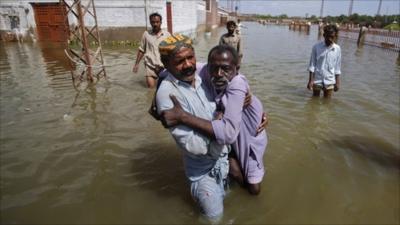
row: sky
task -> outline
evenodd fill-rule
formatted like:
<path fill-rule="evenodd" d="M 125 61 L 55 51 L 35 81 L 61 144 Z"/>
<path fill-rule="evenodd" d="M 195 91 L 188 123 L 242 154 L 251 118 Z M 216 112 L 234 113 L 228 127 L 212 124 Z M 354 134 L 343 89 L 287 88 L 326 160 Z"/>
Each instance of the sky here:
<path fill-rule="evenodd" d="M 219 0 L 219 6 L 225 7 L 230 6 L 229 2 L 234 2 L 234 7 L 237 2 L 239 13 L 254 13 L 266 15 L 269 14 L 274 16 L 284 14 L 291 16 L 300 16 L 302 17 L 314 15 L 318 17 L 320 14 L 322 0 Z M 323 16 L 338 16 L 342 14 L 347 15 L 349 12 L 350 0 L 324 0 Z M 353 6 L 352 13 L 357 13 L 363 15 L 374 15 L 378 12 L 379 0 L 353 0 Z M 400 0 L 382 0 L 380 15 L 387 15 L 400 14 Z"/>

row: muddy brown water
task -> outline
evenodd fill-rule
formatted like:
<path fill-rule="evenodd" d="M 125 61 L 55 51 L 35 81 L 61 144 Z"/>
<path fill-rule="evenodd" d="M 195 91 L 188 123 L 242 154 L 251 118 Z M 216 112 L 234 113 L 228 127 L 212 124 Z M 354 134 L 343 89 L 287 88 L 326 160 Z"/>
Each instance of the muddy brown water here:
<path fill-rule="evenodd" d="M 183 171 L 181 156 L 168 132 L 146 113 L 153 93 L 144 86 L 143 67 L 135 76 L 131 72 L 136 50 L 120 48 L 104 48 L 104 55 L 107 66 L 108 81 L 102 81 L 93 88 L 77 92 L 72 86 L 67 60 L 60 47 L 37 43 L 33 44 L 1 43 L 0 48 L 0 120 L 1 223 L 46 224 L 196 224 L 201 222 L 188 190 Z M 306 70 L 312 45 L 318 41 L 316 28 L 312 28 L 310 34 L 290 30 L 285 26 L 263 26 L 256 23 L 246 23 L 243 30 L 244 52 L 242 71 L 249 79 L 252 92 L 260 98 L 270 116 L 268 149 L 264 159 L 268 171 L 262 185 L 262 193 L 255 198 L 236 185 L 232 185 L 226 198 L 223 224 L 398 224 L 400 220 L 400 176 L 400 135 L 399 114 L 400 66 L 396 62 L 398 53 L 368 46 L 358 49 L 355 42 L 344 39 L 339 41 L 342 51 L 342 86 L 330 101 L 310 97 L 311 93 L 305 89 L 308 75 Z M 198 61 L 204 61 L 209 49 L 214 46 L 225 29 L 220 27 L 209 35 L 199 34 L 195 45 Z"/>

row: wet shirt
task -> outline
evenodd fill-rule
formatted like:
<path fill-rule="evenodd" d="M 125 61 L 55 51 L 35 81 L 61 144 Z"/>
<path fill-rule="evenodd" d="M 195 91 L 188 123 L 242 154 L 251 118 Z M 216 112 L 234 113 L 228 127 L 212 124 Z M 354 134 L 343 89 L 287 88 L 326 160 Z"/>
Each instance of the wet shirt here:
<path fill-rule="evenodd" d="M 313 46 L 308 69 L 309 71 L 314 73 L 314 84 L 322 84 L 328 85 L 336 83 L 335 79 L 335 75 L 341 74 L 341 50 L 340 46 L 334 43 L 330 46 L 326 46 L 324 41 Z"/>
<path fill-rule="evenodd" d="M 154 34 L 151 30 L 149 31 L 145 31 L 143 34 L 139 48 L 139 52 L 140 51 L 144 53 L 144 64 L 152 69 L 156 69 L 156 66 L 163 67 L 160 57 L 158 46 L 160 43 L 162 41 L 169 36 L 170 36 L 170 32 L 161 30 L 158 34 Z"/>
<path fill-rule="evenodd" d="M 182 151 L 186 176 L 187 176 L 189 180 L 194 181 L 201 179 L 204 175 L 208 174 L 217 162 L 217 160 L 228 153 L 228 146 L 219 144 L 214 139 L 214 141 L 189 127 L 184 125 L 179 125 L 169 129 L 169 130 L 178 146 Z M 156 99 L 159 115 L 164 110 L 170 109 L 174 106 L 169 96 L 172 95 L 176 96 L 182 107 L 185 111 L 197 117 L 209 120 L 213 119 L 216 107 L 210 94 L 205 91 L 203 82 L 196 72 L 195 79 L 195 87 L 184 82 L 178 80 L 171 74 L 167 71 L 165 71 L 166 77 L 162 82 L 157 92 Z M 198 63 L 197 67 L 199 71 L 203 65 Z"/>
<path fill-rule="evenodd" d="M 216 139 L 219 144 L 232 144 L 233 148 L 236 153 L 238 159 L 243 170 L 244 175 L 247 179 L 249 171 L 256 171 L 248 164 L 250 155 L 254 155 L 261 174 L 259 175 L 262 177 L 264 168 L 263 163 L 263 157 L 267 144 L 267 138 L 266 131 L 257 134 L 257 129 L 261 122 L 264 110 L 261 102 L 256 96 L 252 95 L 252 100 L 250 105 L 244 108 L 243 107 L 245 96 L 249 89 L 248 82 L 244 75 L 238 74 L 229 83 L 225 91 L 215 97 L 216 103 L 223 105 L 224 115 L 221 120 L 213 120 L 212 125 Z M 255 182 L 248 180 L 248 182 L 256 183 L 261 181 L 258 180 Z M 202 77 L 207 79 L 207 75 L 202 74 Z"/>
<path fill-rule="evenodd" d="M 225 33 L 227 34 L 222 35 L 219 42 L 219 45 L 223 45 L 224 44 L 228 45 L 232 47 L 238 52 L 239 56 L 241 56 L 243 55 L 242 52 L 241 40 L 240 35 L 239 35 L 235 33 L 232 35 L 229 34 L 229 33 Z"/>

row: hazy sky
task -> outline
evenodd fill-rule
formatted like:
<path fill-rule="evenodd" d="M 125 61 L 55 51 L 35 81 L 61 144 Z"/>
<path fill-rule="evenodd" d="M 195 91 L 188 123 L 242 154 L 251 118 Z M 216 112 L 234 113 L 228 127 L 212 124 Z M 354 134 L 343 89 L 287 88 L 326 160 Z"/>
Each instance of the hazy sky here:
<path fill-rule="evenodd" d="M 322 0 L 246 0 L 233 0 L 233 2 L 238 4 L 238 10 L 242 13 L 251 13 L 276 15 L 285 14 L 289 16 L 300 16 L 304 17 L 308 12 L 308 16 L 315 15 L 319 17 Z M 337 16 L 343 14 L 348 15 L 350 3 L 350 0 L 325 0 L 324 3 L 323 16 L 331 15 L 332 16 Z M 377 12 L 379 4 L 379 0 L 354 0 L 352 13 L 375 15 Z M 383 0 L 380 12 L 380 14 L 400 14 L 400 0 Z M 219 0 L 219 6 L 227 8 L 227 0 Z"/>

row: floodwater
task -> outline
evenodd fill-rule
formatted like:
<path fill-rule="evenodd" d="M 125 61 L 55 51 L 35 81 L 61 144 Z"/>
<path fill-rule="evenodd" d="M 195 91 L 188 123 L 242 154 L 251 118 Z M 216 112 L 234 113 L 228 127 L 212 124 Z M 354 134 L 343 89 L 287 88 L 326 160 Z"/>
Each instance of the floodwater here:
<path fill-rule="evenodd" d="M 44 44 L 30 44 L 2 43 L 0 47 L 1 113 L 1 223 L 44 224 L 194 224 L 201 223 L 184 177 L 181 156 L 167 130 L 149 116 L 147 112 L 153 93 L 144 86 L 143 68 L 134 76 L 131 71 L 136 51 L 120 48 L 104 50 L 108 79 L 100 81 L 95 87 L 79 91 L 73 88 L 66 58 L 61 48 Z M 270 117 L 268 149 L 264 159 L 268 171 L 262 185 L 262 193 L 255 198 L 237 185 L 232 185 L 226 198 L 223 224 L 400 224 L 400 124 L 399 117 L 400 67 L 397 61 L 398 53 L 368 46 L 358 49 L 355 42 L 344 39 L 338 41 L 342 48 L 342 86 L 330 101 L 312 97 L 306 86 L 308 75 L 306 70 L 312 45 L 318 41 L 315 27 L 309 34 L 289 30 L 287 26 L 265 26 L 255 23 L 244 23 L 248 27 L 243 29 L 244 53 L 242 71 L 249 79 L 252 92 L 261 99 Z M 215 45 L 225 29 L 220 27 L 209 35 L 200 34 L 196 40 L 197 61 L 205 61 L 208 50 Z"/>

